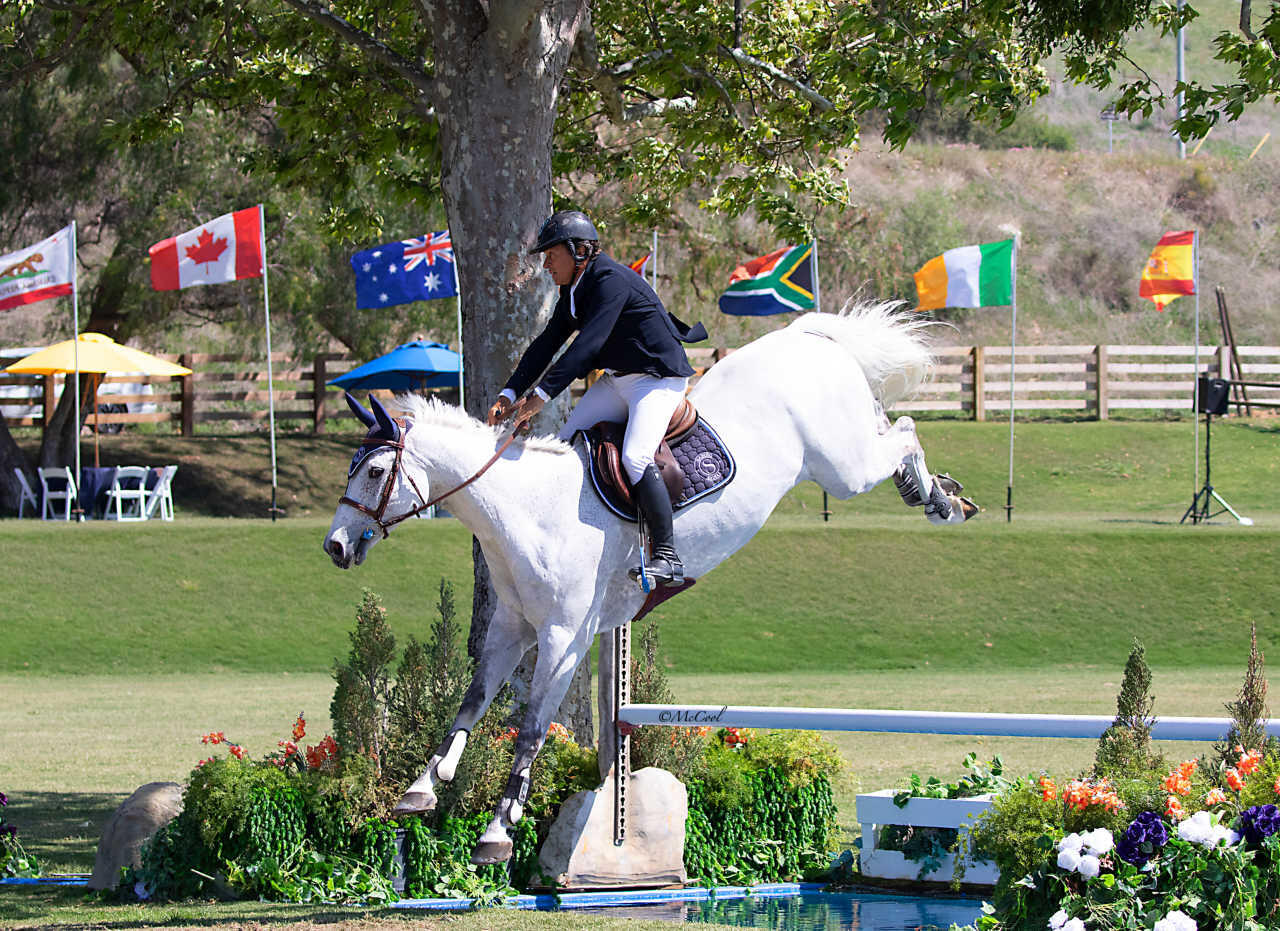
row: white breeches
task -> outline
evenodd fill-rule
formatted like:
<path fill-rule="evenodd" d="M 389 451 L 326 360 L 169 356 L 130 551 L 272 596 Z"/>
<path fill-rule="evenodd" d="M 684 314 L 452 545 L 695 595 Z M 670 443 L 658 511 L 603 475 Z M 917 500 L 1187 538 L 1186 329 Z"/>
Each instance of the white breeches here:
<path fill-rule="evenodd" d="M 570 440 L 577 431 L 586 429 L 601 421 L 627 422 L 621 457 L 623 465 L 633 483 L 638 482 L 646 467 L 654 462 L 653 456 L 664 436 L 671 417 L 684 397 L 687 379 L 683 377 L 658 377 L 646 374 L 615 375 L 606 373 L 590 387 L 573 410 L 559 434 L 561 439 Z"/>

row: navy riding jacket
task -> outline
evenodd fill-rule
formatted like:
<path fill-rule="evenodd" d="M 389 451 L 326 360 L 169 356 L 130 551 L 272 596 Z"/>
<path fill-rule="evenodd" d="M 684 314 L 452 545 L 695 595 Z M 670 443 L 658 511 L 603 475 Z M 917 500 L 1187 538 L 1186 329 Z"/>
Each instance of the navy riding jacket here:
<path fill-rule="evenodd" d="M 505 386 L 520 398 L 547 369 L 537 387 L 553 398 L 577 379 L 596 369 L 608 369 L 620 374 L 645 373 L 660 377 L 689 376 L 694 373 L 681 343 L 705 340 L 708 334 L 701 323 L 689 327 L 667 311 L 653 289 L 632 269 L 601 253 L 587 266 L 571 296 L 571 286 L 562 286 L 556 307 L 546 328 L 532 342 Z M 548 371 L 553 356 L 576 329 L 577 338 Z"/>

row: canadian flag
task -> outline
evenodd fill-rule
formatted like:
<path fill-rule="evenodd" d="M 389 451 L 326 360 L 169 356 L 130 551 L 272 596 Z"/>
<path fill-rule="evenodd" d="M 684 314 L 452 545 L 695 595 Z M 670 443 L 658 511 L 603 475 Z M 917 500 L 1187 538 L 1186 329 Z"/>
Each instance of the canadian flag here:
<path fill-rule="evenodd" d="M 224 215 L 189 231 L 164 240 L 150 247 L 151 280 L 154 290 L 176 290 L 198 285 L 223 283 L 240 279 L 262 277 L 263 272 L 262 225 L 262 208 L 258 206 Z"/>

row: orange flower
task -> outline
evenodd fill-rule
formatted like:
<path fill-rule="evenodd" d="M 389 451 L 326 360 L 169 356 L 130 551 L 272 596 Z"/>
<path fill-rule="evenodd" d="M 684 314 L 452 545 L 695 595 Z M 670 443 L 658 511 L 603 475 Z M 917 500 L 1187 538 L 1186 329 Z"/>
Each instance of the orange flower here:
<path fill-rule="evenodd" d="M 572 737 L 569 731 L 561 724 L 556 722 L 552 722 L 548 729 L 547 736 L 559 740 L 571 741 Z"/>
<path fill-rule="evenodd" d="M 1171 795 L 1167 797 L 1164 815 L 1174 820 L 1181 820 L 1185 814 L 1181 804 L 1177 798 Z"/>
<path fill-rule="evenodd" d="M 229 752 L 238 759 L 244 759 L 247 755 L 247 751 L 245 751 L 243 747 L 232 743 L 229 747 Z"/>
<path fill-rule="evenodd" d="M 1233 767 L 1226 770 L 1224 776 L 1227 783 L 1230 788 L 1236 791 L 1241 791 L 1244 787 L 1244 782 L 1236 768 Z"/>
<path fill-rule="evenodd" d="M 1211 806 L 1224 803 L 1228 800 L 1224 791 L 1216 787 L 1209 791 L 1206 795 L 1204 802 L 1206 806 Z"/>
<path fill-rule="evenodd" d="M 724 743 L 726 747 L 733 748 L 746 746 L 748 742 L 748 732 L 736 727 L 725 727 Z"/>
<path fill-rule="evenodd" d="M 1241 775 L 1250 775 L 1258 769 L 1262 759 L 1262 753 L 1257 750 L 1251 750 L 1240 757 L 1235 767 Z"/>
<path fill-rule="evenodd" d="M 1057 788 L 1055 782 L 1047 776 L 1042 775 L 1038 781 L 1038 784 L 1042 791 L 1042 798 L 1046 801 L 1054 801 L 1057 797 Z"/>
<path fill-rule="evenodd" d="M 1273 791 L 1278 795 L 1280 795 L 1280 776 L 1278 776 L 1273 786 Z"/>
<path fill-rule="evenodd" d="M 1198 761 L 1194 759 L 1185 761 L 1178 766 L 1178 773 L 1183 777 L 1189 780 L 1193 776 L 1198 765 Z"/>
<path fill-rule="evenodd" d="M 294 741 L 301 740 L 305 735 L 305 721 L 304 714 L 300 712 L 292 729 L 292 736 Z"/>
<path fill-rule="evenodd" d="M 513 727 L 509 727 L 496 738 L 499 741 L 515 740 L 518 735 L 517 729 Z"/>
<path fill-rule="evenodd" d="M 1166 776 L 1161 784 L 1162 788 L 1167 792 L 1185 796 L 1190 794 L 1191 790 L 1191 786 L 1190 779 L 1182 774 L 1180 771 L 1175 771 Z"/>
<path fill-rule="evenodd" d="M 225 742 L 225 736 L 223 732 L 217 731 L 202 736 L 201 741 L 204 744 L 211 744 L 216 745 Z"/>
<path fill-rule="evenodd" d="M 298 754 L 299 751 L 297 746 L 294 742 L 287 740 L 282 740 L 277 743 L 284 750 L 283 759 L 287 760 L 291 756 Z"/>

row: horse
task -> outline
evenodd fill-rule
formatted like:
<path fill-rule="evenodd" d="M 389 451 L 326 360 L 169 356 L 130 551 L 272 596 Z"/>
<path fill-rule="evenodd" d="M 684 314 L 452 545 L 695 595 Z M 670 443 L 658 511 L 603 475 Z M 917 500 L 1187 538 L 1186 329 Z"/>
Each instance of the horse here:
<path fill-rule="evenodd" d="M 473 863 L 503 862 L 512 854 L 508 829 L 521 818 L 529 787 L 529 774 L 556 711 L 597 634 L 608 635 L 640 613 L 647 596 L 627 574 L 641 559 L 637 530 L 604 506 L 586 475 L 583 443 L 538 436 L 518 437 L 510 428 L 487 426 L 456 407 L 413 395 L 401 395 L 399 421 L 374 400 L 370 412 L 348 395 L 348 403 L 371 430 L 352 461 L 346 490 L 322 545 L 336 567 L 359 565 L 400 520 L 422 510 L 432 492 L 450 494 L 448 509 L 479 539 L 498 600 L 471 682 L 448 735 L 395 809 L 396 814 L 422 813 L 436 807 L 435 784 L 452 780 L 470 732 L 530 646 L 538 647 L 528 704 L 516 738 L 514 766 L 491 823 L 476 845 Z M 924 330 L 932 324 L 892 302 L 851 305 L 839 314 L 809 313 L 718 361 L 693 388 L 689 398 L 731 451 L 738 467 L 732 482 L 675 514 L 675 532 L 688 579 L 703 576 L 752 539 L 786 491 L 809 479 L 840 499 L 860 494 L 893 476 L 906 503 L 923 506 L 931 523 L 961 524 L 977 510 L 951 478 L 929 474 L 912 418 L 903 416 L 890 423 L 884 409 L 909 394 L 927 377 L 933 363 Z"/>

